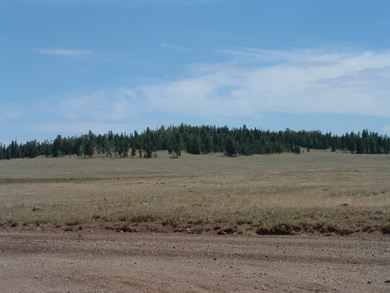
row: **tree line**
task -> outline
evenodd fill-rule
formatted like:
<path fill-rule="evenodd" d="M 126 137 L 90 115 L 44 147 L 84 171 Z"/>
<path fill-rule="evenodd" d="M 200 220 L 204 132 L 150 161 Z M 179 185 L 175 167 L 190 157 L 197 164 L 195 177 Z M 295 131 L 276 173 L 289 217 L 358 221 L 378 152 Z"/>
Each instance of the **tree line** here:
<path fill-rule="evenodd" d="M 105 156 L 125 158 L 131 156 L 151 158 L 156 151 L 165 150 L 173 157 L 179 157 L 182 150 L 192 154 L 202 154 L 222 152 L 228 156 L 262 154 L 269 154 L 289 152 L 300 154 L 302 148 L 309 150 L 311 149 L 324 150 L 329 149 L 333 152 L 337 150 L 360 154 L 390 154 L 390 138 L 365 129 L 361 132 L 352 132 L 341 135 L 334 135 L 330 132 L 324 133 L 317 131 L 295 131 L 288 129 L 281 131 L 275 131 L 256 129 L 249 129 L 245 126 L 238 128 L 234 128 L 210 126 L 193 126 L 182 124 L 178 126 L 161 127 L 154 130 L 148 128 L 142 132 L 114 134 L 111 130 L 105 134 L 96 135 L 91 131 L 87 134 L 79 136 L 65 137 L 59 135 L 53 140 L 45 140 L 41 142 L 34 140 L 23 143 L 12 141 L 8 146 L 0 143 L 0 159 L 27 158 L 33 158 L 38 156 L 57 157 L 72 155 L 91 157 L 97 154 Z"/>

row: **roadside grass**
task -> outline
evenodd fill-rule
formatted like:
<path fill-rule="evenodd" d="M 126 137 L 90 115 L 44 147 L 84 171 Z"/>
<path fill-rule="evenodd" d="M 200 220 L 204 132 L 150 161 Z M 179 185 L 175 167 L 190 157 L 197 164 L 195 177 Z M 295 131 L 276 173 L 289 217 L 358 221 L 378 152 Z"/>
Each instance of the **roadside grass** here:
<path fill-rule="evenodd" d="M 357 232 L 376 232 L 389 233 L 390 217 L 390 156 L 380 155 L 355 155 L 312 150 L 301 155 L 286 154 L 261 156 L 228 158 L 218 154 L 196 156 L 185 154 L 178 160 L 170 160 L 168 154 L 162 153 L 155 159 L 80 159 L 75 157 L 55 159 L 40 158 L 5 161 L 0 161 L 0 225 L 17 228 L 33 225 L 42 227 L 49 224 L 67 231 L 77 231 L 84 226 L 98 223 L 103 227 L 125 232 L 134 232 L 140 230 L 139 226 L 152 225 L 154 230 L 185 231 L 193 233 L 242 234 L 278 234 L 319 233 L 345 235 Z M 41 207 L 34 212 L 32 207 Z"/>

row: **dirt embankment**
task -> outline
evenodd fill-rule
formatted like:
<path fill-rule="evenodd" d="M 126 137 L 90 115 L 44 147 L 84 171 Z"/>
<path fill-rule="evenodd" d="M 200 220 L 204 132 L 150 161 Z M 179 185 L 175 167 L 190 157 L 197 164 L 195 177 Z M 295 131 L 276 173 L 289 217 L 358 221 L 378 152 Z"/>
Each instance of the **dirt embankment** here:
<path fill-rule="evenodd" d="M 4 232 L 0 233 L 0 276 L 1 292 L 258 292 L 390 292 L 390 284 L 386 282 L 390 277 L 390 237 L 377 235 L 353 237 L 277 236 L 248 237 L 240 236 L 207 236 L 203 235 L 123 233 L 98 233 L 91 231 L 66 233 L 32 233 Z"/>

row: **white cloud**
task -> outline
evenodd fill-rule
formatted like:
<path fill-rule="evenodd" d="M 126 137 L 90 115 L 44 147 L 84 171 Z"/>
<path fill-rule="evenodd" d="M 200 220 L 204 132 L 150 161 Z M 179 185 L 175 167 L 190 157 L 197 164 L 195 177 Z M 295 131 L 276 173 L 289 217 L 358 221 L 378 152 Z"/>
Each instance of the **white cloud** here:
<path fill-rule="evenodd" d="M 390 118 L 390 51 L 352 53 L 322 52 L 311 50 L 281 51 L 245 49 L 241 51 L 227 52 L 235 56 L 234 62 L 228 62 L 224 64 L 201 64 L 190 66 L 189 73 L 184 78 L 162 82 L 154 81 L 131 88 L 123 88 L 112 91 L 100 91 L 87 95 L 78 95 L 62 97 L 56 112 L 59 116 L 72 121 L 109 121 L 117 123 L 125 121 L 140 121 L 146 117 L 169 117 L 172 121 L 179 117 L 195 118 L 210 121 L 221 121 L 235 119 L 257 119 L 267 112 L 309 113 L 346 114 Z M 248 64 L 248 51 L 252 62 Z M 161 121 L 162 124 L 170 121 Z"/>
<path fill-rule="evenodd" d="M 194 66 L 191 76 L 179 80 L 162 83 L 151 84 L 137 89 L 137 94 L 143 97 L 149 111 L 162 111 L 172 113 L 190 114 L 200 116 L 255 116 L 262 112 L 319 113 L 356 114 L 383 117 L 390 117 L 390 100 L 388 96 L 390 89 L 390 52 L 367 52 L 351 54 L 321 53 L 310 50 L 288 51 L 243 50 L 241 56 L 242 62 L 235 61 L 232 65 L 200 65 L 197 70 Z M 250 66 L 246 63 L 248 51 L 255 59 Z M 241 51 L 235 51 L 234 55 L 238 55 Z M 271 65 L 263 61 L 272 61 Z"/>
<path fill-rule="evenodd" d="M 41 108 L 45 109 L 48 112 L 54 112 L 62 117 L 71 120 L 92 120 L 97 121 L 101 120 L 120 121 L 129 117 L 136 117 L 139 106 L 137 104 L 138 102 L 133 91 L 126 89 L 119 89 L 112 92 L 103 91 L 103 90 L 87 95 L 76 95 L 61 97 L 61 101 L 57 107 L 47 106 L 44 103 Z"/>
<path fill-rule="evenodd" d="M 349 52 L 323 52 L 316 50 L 300 50 L 290 51 L 244 49 L 238 50 L 223 51 L 229 58 L 228 62 L 217 64 L 190 64 L 187 72 L 183 77 L 164 81 L 147 81 L 137 86 L 120 88 L 115 90 L 99 90 L 85 94 L 59 95 L 56 102 L 52 99 L 36 107 L 10 103 L 0 106 L 0 123 L 8 124 L 12 120 L 14 125 L 23 125 L 23 129 L 30 129 L 34 132 L 80 134 L 91 130 L 97 133 L 103 133 L 111 129 L 117 132 L 128 132 L 135 129 L 142 130 L 147 126 L 154 127 L 164 124 L 187 122 L 191 121 L 222 124 L 233 121 L 237 124 L 251 121 L 258 121 L 263 114 L 272 112 L 341 114 L 366 116 L 367 121 L 372 120 L 380 121 L 383 133 L 390 134 L 390 51 Z"/>
<path fill-rule="evenodd" d="M 228 50 L 219 50 L 218 52 L 229 56 L 234 57 L 238 64 L 242 63 L 246 61 L 255 62 L 258 64 L 262 61 L 264 65 L 269 64 L 267 65 L 286 62 L 291 63 L 298 63 L 302 64 L 307 63 L 318 63 L 335 62 L 340 61 L 340 58 L 344 58 L 350 55 L 347 54 L 326 52 L 310 49 L 290 50 L 291 51 L 277 50 L 255 49 L 251 48 L 242 48 L 244 49 Z"/>
<path fill-rule="evenodd" d="M 65 49 L 38 49 L 37 52 L 41 54 L 50 55 L 69 56 L 73 56 L 86 55 L 91 53 L 90 51 L 86 50 L 82 49 L 84 50 Z"/>
<path fill-rule="evenodd" d="M 239 80 L 236 79 L 238 73 L 231 69 L 224 69 L 228 71 L 232 70 L 228 75 L 225 71 L 218 71 L 206 72 L 201 75 L 176 81 L 148 85 L 138 88 L 138 94 L 143 97 L 148 111 L 155 112 L 161 111 L 167 113 L 172 113 L 187 114 L 204 117 L 213 115 L 215 118 L 246 115 L 250 114 L 250 106 L 246 104 L 248 101 L 239 97 L 232 96 L 232 92 L 239 86 Z"/>

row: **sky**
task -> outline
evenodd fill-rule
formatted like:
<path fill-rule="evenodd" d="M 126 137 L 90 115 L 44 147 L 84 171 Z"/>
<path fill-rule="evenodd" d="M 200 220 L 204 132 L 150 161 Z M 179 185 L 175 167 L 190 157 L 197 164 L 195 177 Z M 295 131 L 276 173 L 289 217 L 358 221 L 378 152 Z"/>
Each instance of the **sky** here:
<path fill-rule="evenodd" d="M 54 139 L 56 135 L 71 136 L 84 134 L 91 130 L 96 133 L 141 131 L 148 127 L 153 129 L 183 123 L 194 125 L 209 125 L 256 128 L 275 130 L 293 129 L 317 130 L 339 134 L 366 129 L 390 136 L 390 0 L 329 0 L 325 1 L 299 0 L 284 1 L 280 0 L 0 0 L 0 142 Z"/>

